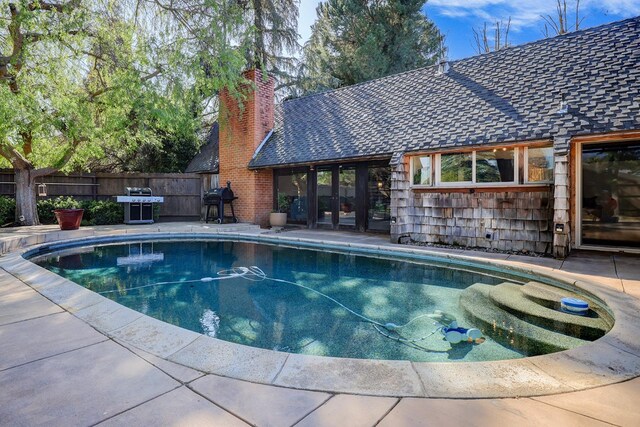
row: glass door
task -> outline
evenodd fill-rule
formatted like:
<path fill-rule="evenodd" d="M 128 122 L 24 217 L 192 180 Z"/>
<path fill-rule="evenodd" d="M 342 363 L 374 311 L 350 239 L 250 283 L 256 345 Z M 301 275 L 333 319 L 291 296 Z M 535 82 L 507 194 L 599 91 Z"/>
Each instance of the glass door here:
<path fill-rule="evenodd" d="M 338 223 L 340 227 L 345 226 L 351 228 L 355 228 L 356 224 L 356 169 L 354 166 L 346 167 L 340 166 L 339 173 L 339 194 Z"/>
<path fill-rule="evenodd" d="M 287 223 L 307 224 L 307 171 L 294 171 L 292 172 L 278 174 L 276 179 L 277 197 L 277 203 L 278 207 L 287 213 Z"/>
<path fill-rule="evenodd" d="M 391 203 L 391 178 L 390 180 L 391 170 L 387 165 L 386 167 L 369 167 L 368 172 L 368 202 L 367 225 L 367 229 L 373 231 L 377 231 L 390 232 Z"/>
<path fill-rule="evenodd" d="M 333 169 L 318 169 L 317 174 L 317 224 L 320 226 L 333 226 L 335 221 L 333 220 L 334 202 L 335 199 L 333 185 Z"/>
<path fill-rule="evenodd" d="M 640 247 L 640 142 L 628 144 L 598 144 L 582 146 L 581 169 L 581 243 L 601 246 Z"/>

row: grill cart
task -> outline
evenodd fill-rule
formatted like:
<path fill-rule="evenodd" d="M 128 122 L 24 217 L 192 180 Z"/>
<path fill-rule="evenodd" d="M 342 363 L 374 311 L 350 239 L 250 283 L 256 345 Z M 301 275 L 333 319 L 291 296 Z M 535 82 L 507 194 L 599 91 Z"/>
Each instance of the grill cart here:
<path fill-rule="evenodd" d="M 226 218 L 230 218 L 235 224 L 239 220 L 236 218 L 233 206 L 233 200 L 237 199 L 231 189 L 231 182 L 227 180 L 227 186 L 213 189 L 206 191 L 203 197 L 203 202 L 207 208 L 206 211 L 205 222 L 212 220 L 219 224 L 223 223 L 225 218 L 224 209 L 225 204 L 230 205 L 232 216 Z M 210 211 L 211 207 L 214 207 L 216 211 L 214 217 L 210 216 Z"/>
<path fill-rule="evenodd" d="M 153 203 L 164 203 L 164 198 L 160 196 L 153 196 L 151 188 L 147 187 L 143 188 L 135 187 L 126 187 L 127 196 L 117 196 L 117 202 L 124 203 L 124 224 L 149 224 L 154 222 L 153 217 Z"/>

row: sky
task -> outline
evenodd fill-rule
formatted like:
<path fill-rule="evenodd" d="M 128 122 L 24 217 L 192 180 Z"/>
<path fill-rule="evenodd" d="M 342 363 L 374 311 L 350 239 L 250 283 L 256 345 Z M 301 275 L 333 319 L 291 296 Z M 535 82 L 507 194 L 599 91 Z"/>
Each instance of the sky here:
<path fill-rule="evenodd" d="M 430 19 L 434 21 L 446 38 L 449 60 L 456 60 L 477 54 L 473 40 L 473 28 L 481 28 L 486 21 L 489 27 L 498 20 L 506 23 L 511 16 L 509 40 L 513 46 L 544 38 L 544 21 L 541 15 L 555 14 L 556 0 L 429 0 L 422 9 Z M 580 0 L 581 28 L 587 28 L 640 15 L 640 0 Z M 303 45 L 310 37 L 311 27 L 316 18 L 316 7 L 319 0 L 301 0 L 299 22 L 300 41 Z M 567 0 L 569 20 L 573 25 L 575 21 L 574 14 L 575 0 Z"/>

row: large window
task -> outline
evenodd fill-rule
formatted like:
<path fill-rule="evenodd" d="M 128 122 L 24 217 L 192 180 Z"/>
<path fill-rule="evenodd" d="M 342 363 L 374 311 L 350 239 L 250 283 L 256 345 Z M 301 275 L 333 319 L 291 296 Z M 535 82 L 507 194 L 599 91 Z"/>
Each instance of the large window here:
<path fill-rule="evenodd" d="M 549 146 L 520 149 L 516 147 L 500 147 L 463 152 L 418 155 L 410 157 L 410 165 L 411 183 L 412 187 L 456 187 L 510 185 L 553 183 L 553 148 Z"/>
<path fill-rule="evenodd" d="M 439 183 L 461 183 L 472 182 L 473 172 L 473 153 L 453 153 L 451 154 L 444 154 L 440 155 Z"/>
<path fill-rule="evenodd" d="M 518 149 L 512 148 L 495 149 L 478 151 L 466 153 L 452 153 L 437 155 L 438 163 L 436 184 L 443 186 L 454 186 L 474 184 L 480 185 L 487 184 L 516 184 L 517 170 L 516 154 Z"/>
<path fill-rule="evenodd" d="M 475 152 L 475 182 L 480 183 L 515 183 L 516 172 L 515 149 L 509 148 L 501 148 L 484 151 L 479 151 Z"/>
<path fill-rule="evenodd" d="M 307 219 L 307 172 L 301 172 L 285 173 L 281 172 L 277 177 L 277 187 L 278 205 L 286 206 L 287 216 L 288 222 L 301 223 L 306 223 Z"/>

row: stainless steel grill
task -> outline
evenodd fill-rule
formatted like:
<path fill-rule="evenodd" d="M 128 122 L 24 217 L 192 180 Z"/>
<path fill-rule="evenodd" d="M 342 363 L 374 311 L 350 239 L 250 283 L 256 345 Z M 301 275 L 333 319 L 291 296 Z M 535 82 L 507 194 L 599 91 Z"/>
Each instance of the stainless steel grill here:
<path fill-rule="evenodd" d="M 116 201 L 124 203 L 124 224 L 140 224 L 153 223 L 153 203 L 163 203 L 164 199 L 163 197 L 153 196 L 151 188 L 147 187 L 142 188 L 138 187 L 126 187 L 126 196 L 118 196 Z"/>

